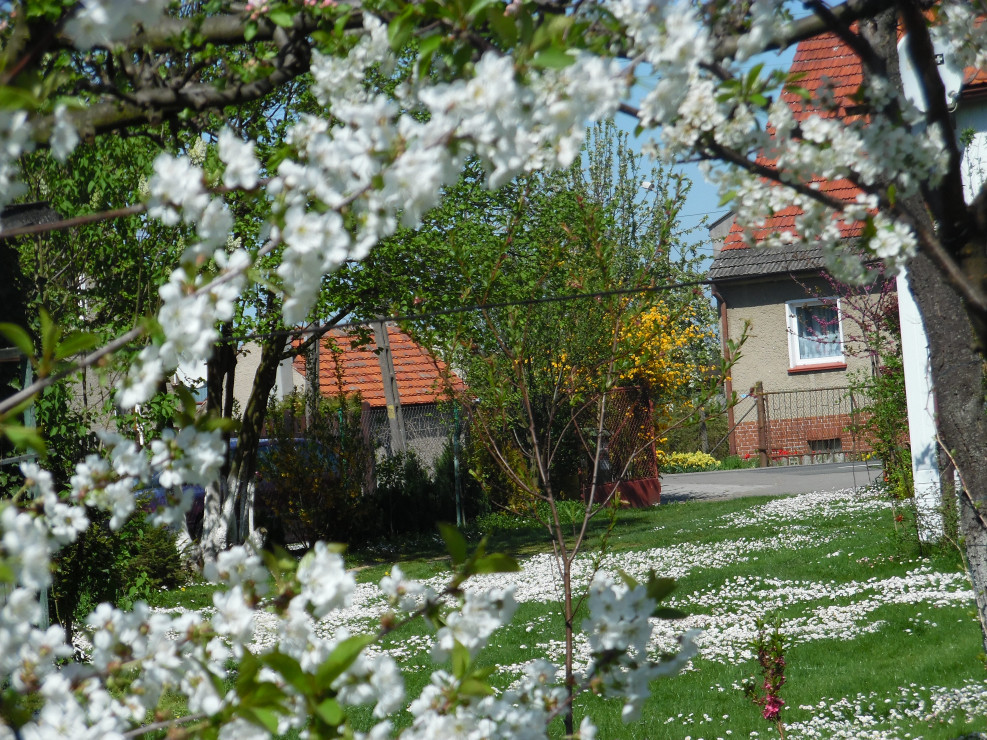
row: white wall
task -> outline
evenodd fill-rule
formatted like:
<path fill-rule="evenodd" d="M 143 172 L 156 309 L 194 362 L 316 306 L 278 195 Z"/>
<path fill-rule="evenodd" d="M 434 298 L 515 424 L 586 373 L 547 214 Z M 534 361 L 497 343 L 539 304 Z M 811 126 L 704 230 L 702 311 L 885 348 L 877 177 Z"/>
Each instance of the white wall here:
<path fill-rule="evenodd" d="M 963 151 L 962 160 L 962 169 L 964 181 L 964 193 L 967 203 L 971 201 L 987 178 L 987 106 L 982 102 L 961 104 L 955 114 L 957 136 L 961 136 L 965 130 L 972 129 L 976 132 L 972 143 Z"/>

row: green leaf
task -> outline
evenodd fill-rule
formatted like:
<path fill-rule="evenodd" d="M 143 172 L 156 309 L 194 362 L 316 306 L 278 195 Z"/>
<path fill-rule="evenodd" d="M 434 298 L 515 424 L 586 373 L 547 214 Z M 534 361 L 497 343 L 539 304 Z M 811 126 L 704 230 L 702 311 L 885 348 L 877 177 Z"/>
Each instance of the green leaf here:
<path fill-rule="evenodd" d="M 454 644 L 452 652 L 452 667 L 453 675 L 458 679 L 464 678 L 468 672 L 471 660 L 468 649 L 457 640 Z"/>
<path fill-rule="evenodd" d="M 39 310 L 39 314 L 41 329 L 41 340 L 42 356 L 49 359 L 55 355 L 55 346 L 61 333 L 60 327 L 52 319 L 50 315 L 44 308 Z"/>
<path fill-rule="evenodd" d="M 259 659 L 247 650 L 240 662 L 238 667 L 237 684 L 238 693 L 242 696 L 246 691 L 249 686 L 254 680 L 262 665 Z"/>
<path fill-rule="evenodd" d="M 72 332 L 56 347 L 54 355 L 54 360 L 61 360 L 74 355 L 87 351 L 95 346 L 98 342 L 98 338 L 95 334 L 88 332 Z"/>
<path fill-rule="evenodd" d="M 291 27 L 294 23 L 294 16 L 292 12 L 286 8 L 276 8 L 269 11 L 266 16 L 270 21 L 279 26 L 284 27 Z"/>
<path fill-rule="evenodd" d="M 258 30 L 258 24 L 254 21 L 248 21 L 245 26 L 244 31 L 244 40 L 248 42 L 252 40 L 257 34 Z"/>
<path fill-rule="evenodd" d="M 721 206 L 727 205 L 729 203 L 737 196 L 737 192 L 735 190 L 731 190 L 726 193 L 721 197 L 718 205 Z"/>
<path fill-rule="evenodd" d="M 491 553 L 476 560 L 471 571 L 475 574 L 517 572 L 522 569 L 515 559 L 503 553 Z"/>
<path fill-rule="evenodd" d="M 4 425 L 2 428 L 3 433 L 18 449 L 29 449 L 34 451 L 43 458 L 46 457 L 47 450 L 43 439 L 36 428 L 10 425 Z"/>
<path fill-rule="evenodd" d="M 676 584 L 674 579 L 670 578 L 657 578 L 652 570 L 649 576 L 646 587 L 647 595 L 652 599 L 657 602 L 661 601 L 673 591 Z"/>
<path fill-rule="evenodd" d="M 234 432 L 238 430 L 241 423 L 237 420 L 219 416 L 211 416 L 203 420 L 199 427 L 201 430 L 206 431 L 220 430 L 224 432 Z"/>
<path fill-rule="evenodd" d="M 416 26 L 416 15 L 417 11 L 415 6 L 408 4 L 405 9 L 392 20 L 388 27 L 388 37 L 392 49 L 396 51 L 400 50 L 408 43 Z"/>
<path fill-rule="evenodd" d="M 892 207 L 895 205 L 897 196 L 897 190 L 895 184 L 889 184 L 887 190 L 887 195 L 889 203 Z"/>
<path fill-rule="evenodd" d="M 276 650 L 261 656 L 261 662 L 265 665 L 279 673 L 287 682 L 303 695 L 308 695 L 313 690 L 311 676 L 302 670 L 297 660 Z"/>
<path fill-rule="evenodd" d="M 477 696 L 479 697 L 492 695 L 495 693 L 491 686 L 486 682 L 480 680 L 473 675 L 464 679 L 459 686 L 459 693 L 468 696 Z"/>
<path fill-rule="evenodd" d="M 284 587 L 295 572 L 298 566 L 298 561 L 285 549 L 277 545 L 273 545 L 270 549 L 266 548 L 261 552 L 261 556 L 268 569 L 272 574 L 279 588 Z"/>
<path fill-rule="evenodd" d="M 35 108 L 39 105 L 39 101 L 31 92 L 17 87 L 7 86 L 0 86 L 0 109 L 22 109 L 31 110 Z"/>
<path fill-rule="evenodd" d="M 749 90 L 753 88 L 759 77 L 764 66 L 764 63 L 758 63 L 750 69 L 746 76 L 746 85 Z"/>
<path fill-rule="evenodd" d="M 474 0 L 468 11 L 467 15 L 474 17 L 476 16 L 490 6 L 495 5 L 501 5 L 500 0 Z"/>
<path fill-rule="evenodd" d="M 438 526 L 441 535 L 446 544 L 446 548 L 451 558 L 454 565 L 458 565 L 466 561 L 467 555 L 467 543 L 464 537 L 454 525 L 440 522 Z"/>
<path fill-rule="evenodd" d="M 440 47 L 444 39 L 442 35 L 434 34 L 422 39 L 419 45 L 419 54 L 421 57 L 430 56 Z"/>
<path fill-rule="evenodd" d="M 557 46 L 552 45 L 536 54 L 530 63 L 536 67 L 552 69 L 561 69 L 572 65 L 575 61 L 575 57 L 569 54 L 567 50 Z"/>
<path fill-rule="evenodd" d="M 868 215 L 864 222 L 861 235 L 861 240 L 865 245 L 876 236 L 877 230 L 872 216 Z"/>
<path fill-rule="evenodd" d="M 356 659 L 366 646 L 374 641 L 374 637 L 369 635 L 356 635 L 340 642 L 319 668 L 316 674 L 316 679 L 319 685 L 324 687 L 329 685 L 345 671 Z"/>
<path fill-rule="evenodd" d="M 35 359 L 33 342 L 25 329 L 15 324 L 5 322 L 0 324 L 0 332 L 27 357 L 32 361 Z"/>
<path fill-rule="evenodd" d="M 503 43 L 505 47 L 510 48 L 514 47 L 518 41 L 518 32 L 517 25 L 513 17 L 509 16 L 503 12 L 502 6 L 498 4 L 487 9 L 487 19 L 488 23 Z"/>
<path fill-rule="evenodd" d="M 622 569 L 618 569 L 618 573 L 622 582 L 630 589 L 635 589 L 640 583 L 632 576 Z"/>
<path fill-rule="evenodd" d="M 333 727 L 340 725 L 343 721 L 345 717 L 342 709 L 339 704 L 335 699 L 330 697 L 324 700 L 315 707 L 316 714 L 327 724 Z"/>
<path fill-rule="evenodd" d="M 786 91 L 799 97 L 806 101 L 810 101 L 812 96 L 810 91 L 802 86 L 794 85 L 787 85 L 785 88 Z"/>
<path fill-rule="evenodd" d="M 278 734 L 278 713 L 272 709 L 264 707 L 245 707 L 241 712 L 246 720 L 262 727 L 273 735 Z"/>

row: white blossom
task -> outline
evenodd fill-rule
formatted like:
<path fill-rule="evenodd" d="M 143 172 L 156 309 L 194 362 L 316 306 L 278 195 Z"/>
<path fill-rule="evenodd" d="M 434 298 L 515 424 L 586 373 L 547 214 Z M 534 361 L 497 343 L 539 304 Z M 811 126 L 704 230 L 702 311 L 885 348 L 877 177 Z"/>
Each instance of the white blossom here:
<path fill-rule="evenodd" d="M 253 142 L 242 142 L 229 128 L 224 128 L 220 133 L 218 139 L 218 148 L 219 156 L 226 166 L 223 177 L 223 182 L 226 187 L 252 189 L 256 187 L 259 177 L 260 165 L 255 156 Z"/>

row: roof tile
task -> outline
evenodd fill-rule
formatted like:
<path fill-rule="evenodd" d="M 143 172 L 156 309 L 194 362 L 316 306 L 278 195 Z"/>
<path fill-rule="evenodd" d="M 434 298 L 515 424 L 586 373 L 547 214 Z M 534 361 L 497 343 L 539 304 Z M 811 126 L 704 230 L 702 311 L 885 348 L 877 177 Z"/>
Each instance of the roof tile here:
<path fill-rule="evenodd" d="M 337 348 L 335 352 L 329 348 L 330 343 L 324 340 L 319 343 L 319 387 L 323 395 L 338 395 L 340 391 L 347 395 L 357 393 L 372 407 L 385 407 L 383 383 L 375 341 L 361 346 L 356 344 L 359 340 L 342 330 L 332 330 L 328 335 Z M 387 324 L 388 337 L 395 369 L 400 400 L 403 405 L 431 403 L 450 399 L 449 389 L 455 392 L 466 390 L 462 380 L 442 362 L 393 324 Z M 303 355 L 295 359 L 295 367 L 302 374 L 306 374 L 306 362 Z"/>

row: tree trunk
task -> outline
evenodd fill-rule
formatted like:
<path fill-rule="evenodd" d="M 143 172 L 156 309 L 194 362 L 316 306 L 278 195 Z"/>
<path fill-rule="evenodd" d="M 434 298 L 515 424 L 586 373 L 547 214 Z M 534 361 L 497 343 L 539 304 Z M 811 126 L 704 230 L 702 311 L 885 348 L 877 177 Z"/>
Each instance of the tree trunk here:
<path fill-rule="evenodd" d="M 230 511 L 224 506 L 224 515 L 228 515 L 233 520 L 235 541 L 242 542 L 253 533 L 253 510 L 254 475 L 256 471 L 260 438 L 266 418 L 268 400 L 277 380 L 277 373 L 284 350 L 285 334 L 265 338 L 261 345 L 261 357 L 241 423 L 237 447 L 232 457 L 227 483 L 230 493 Z"/>
<path fill-rule="evenodd" d="M 563 714 L 564 727 L 566 736 L 572 736 L 574 731 L 574 709 L 575 687 L 574 660 L 574 616 L 572 593 L 572 583 L 571 562 L 569 558 L 564 556 L 563 563 L 563 582 L 565 626 L 565 685 L 567 700 L 567 705 Z"/>
<path fill-rule="evenodd" d="M 987 464 L 987 413 L 984 401 L 984 361 L 977 336 L 969 319 L 962 300 L 943 275 L 923 253 L 912 261 L 910 268 L 912 288 L 923 314 L 928 335 L 936 400 L 937 423 L 941 443 L 955 462 L 963 484 L 960 525 L 965 544 L 967 561 L 982 626 L 987 624 Z M 987 632 L 983 642 L 987 650 Z"/>
<path fill-rule="evenodd" d="M 206 409 L 207 413 L 221 412 L 225 417 L 231 415 L 233 395 L 232 391 L 236 365 L 236 354 L 232 339 L 232 324 L 228 322 L 221 327 L 222 335 L 226 341 L 220 342 L 215 348 L 212 356 L 207 363 L 207 382 Z M 230 526 L 229 516 L 223 516 L 228 490 L 224 480 L 228 465 L 224 465 L 219 481 L 206 487 L 204 499 L 203 519 L 200 540 L 200 554 L 205 559 L 214 559 L 219 552 L 225 549 L 228 543 Z"/>

